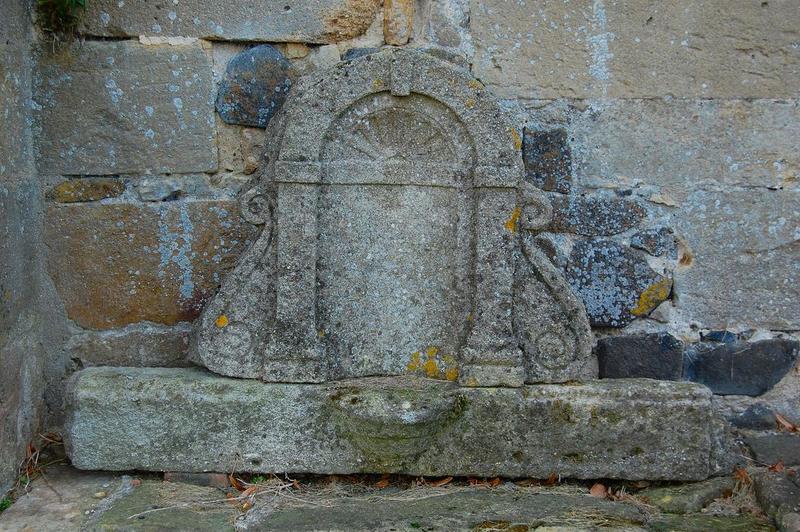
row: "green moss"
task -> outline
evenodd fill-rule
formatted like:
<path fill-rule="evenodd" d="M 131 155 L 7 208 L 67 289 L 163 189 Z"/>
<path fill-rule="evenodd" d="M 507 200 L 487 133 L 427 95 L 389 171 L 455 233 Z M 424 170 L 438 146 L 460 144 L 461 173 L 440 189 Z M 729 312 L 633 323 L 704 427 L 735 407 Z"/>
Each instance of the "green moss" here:
<path fill-rule="evenodd" d="M 633 456 L 637 456 L 642 454 L 645 452 L 643 448 L 638 446 L 636 446 L 630 450 L 630 454 Z"/>
<path fill-rule="evenodd" d="M 564 459 L 576 463 L 582 463 L 584 462 L 586 458 L 584 454 L 582 453 L 569 453 L 565 455 L 564 454 Z"/>
<path fill-rule="evenodd" d="M 10 507 L 13 503 L 13 501 L 10 496 L 7 496 L 0 500 L 0 513 L 1 513 Z"/>
<path fill-rule="evenodd" d="M 550 416 L 552 420 L 557 421 L 571 423 L 576 423 L 576 418 L 574 410 L 571 404 L 559 400 L 555 400 L 550 407 Z"/>

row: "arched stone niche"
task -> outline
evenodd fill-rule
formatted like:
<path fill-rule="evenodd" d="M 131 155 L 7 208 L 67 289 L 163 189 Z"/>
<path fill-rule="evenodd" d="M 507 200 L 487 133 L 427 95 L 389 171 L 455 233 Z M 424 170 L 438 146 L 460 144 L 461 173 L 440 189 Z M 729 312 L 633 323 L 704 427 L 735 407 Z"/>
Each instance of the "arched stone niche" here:
<path fill-rule="evenodd" d="M 460 69 L 424 53 L 407 50 L 388 50 L 350 61 L 300 81 L 281 112 L 270 124 L 265 170 L 254 187 L 241 197 L 243 215 L 250 222 L 263 225 L 263 232 L 229 275 L 198 321 L 190 352 L 193 360 L 222 375 L 280 382 L 320 382 L 334 379 L 415 372 L 472 386 L 518 386 L 526 382 L 559 382 L 596 376 L 596 362 L 591 355 L 592 337 L 584 310 L 556 269 L 533 243 L 532 236 L 549 222 L 551 210 L 545 195 L 523 180 L 520 137 L 482 85 Z"/>

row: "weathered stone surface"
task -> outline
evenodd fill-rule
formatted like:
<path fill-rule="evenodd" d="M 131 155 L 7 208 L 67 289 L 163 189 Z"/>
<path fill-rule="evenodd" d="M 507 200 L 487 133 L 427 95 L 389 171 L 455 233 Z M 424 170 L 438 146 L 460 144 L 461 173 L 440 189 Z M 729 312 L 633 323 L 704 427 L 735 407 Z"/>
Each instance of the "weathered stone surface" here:
<path fill-rule="evenodd" d="M 725 0 L 717 0 L 689 6 L 679 0 L 632 4 L 593 0 L 546 4 L 533 11 L 528 5 L 506 0 L 471 0 L 470 28 L 475 42 L 476 54 L 474 62 L 476 75 L 501 96 L 536 99 L 601 97 L 638 98 L 670 96 L 680 98 L 745 98 L 750 97 L 793 98 L 800 80 L 800 57 L 794 45 L 800 36 L 800 15 L 791 1 L 729 3 Z"/>
<path fill-rule="evenodd" d="M 683 343 L 668 333 L 652 333 L 647 334 L 607 337 L 599 340 L 596 348 L 600 371 L 600 378 L 648 378 L 664 380 L 680 380 L 682 376 L 683 356 Z"/>
<path fill-rule="evenodd" d="M 146 46 L 130 41 L 86 41 L 66 48 L 57 54 L 43 56 L 35 97 L 39 108 L 38 119 L 41 127 L 39 169 L 44 174 L 87 174 L 91 175 L 196 172 L 212 172 L 217 166 L 210 59 L 199 44 L 167 46 Z"/>
<path fill-rule="evenodd" d="M 523 157 L 526 179 L 543 190 L 567 194 L 571 191 L 572 179 L 571 156 L 570 148 L 567 139 L 567 132 L 563 129 L 544 131 L 532 130 L 526 127 L 523 136 Z"/>
<path fill-rule="evenodd" d="M 797 259 L 800 248 L 800 212 L 797 208 L 800 192 L 759 190 L 693 193 L 673 222 L 678 232 L 685 240 L 691 254 L 685 267 L 679 268 L 674 272 L 677 306 L 705 326 L 719 328 L 743 327 L 788 330 L 800 328 L 800 268 L 800 263 Z"/>
<path fill-rule="evenodd" d="M 98 0 L 87 4 L 80 31 L 91 35 L 115 37 L 125 36 L 137 37 L 141 34 L 163 36 L 186 36 L 218 40 L 323 43 L 352 38 L 364 33 L 375 18 L 380 2 L 376 0 L 344 0 L 286 1 L 269 0 L 255 3 L 245 0 L 233 0 L 222 2 L 211 0 L 183 0 L 178 4 L 165 0 L 155 1 L 133 7 L 114 0 Z"/>
<path fill-rule="evenodd" d="M 630 243 L 633 248 L 643 250 L 653 256 L 659 257 L 664 256 L 673 259 L 677 259 L 677 245 L 674 232 L 671 228 L 663 227 L 658 228 L 648 229 L 638 232 L 631 237 Z"/>
<path fill-rule="evenodd" d="M 378 52 L 380 48 L 349 48 L 342 56 L 342 61 L 350 61 L 368 55 Z"/>
<path fill-rule="evenodd" d="M 768 519 L 751 514 L 737 515 L 694 514 L 696 515 L 665 515 L 652 520 L 647 525 L 648 530 L 655 532 L 672 532 L 678 530 L 682 532 L 774 532 L 774 528 Z"/>
<path fill-rule="evenodd" d="M 578 494 L 537 493 L 500 488 L 493 490 L 467 490 L 426 494 L 426 496 L 404 498 L 401 492 L 378 505 L 363 497 L 343 498 L 324 508 L 313 499 L 294 507 L 280 504 L 254 510 L 237 524 L 237 530 L 282 530 L 305 531 L 324 529 L 330 531 L 375 530 L 503 530 L 520 531 L 535 530 L 546 531 L 575 529 L 590 530 L 611 526 L 634 527 L 644 525 L 647 516 L 632 505 L 622 504 Z"/>
<path fill-rule="evenodd" d="M 223 120 L 230 124 L 250 126 L 265 128 L 272 117 L 282 105 L 291 87 L 293 75 L 290 64 L 279 51 L 269 45 L 260 45 L 239 53 L 228 63 L 225 75 L 218 88 L 216 108 Z"/>
<path fill-rule="evenodd" d="M 112 178 L 81 178 L 64 181 L 53 187 L 47 192 L 46 197 L 49 200 L 64 203 L 87 202 L 120 196 L 125 190 L 125 184 L 124 180 Z"/>
<path fill-rule="evenodd" d="M 800 488 L 792 478 L 785 472 L 778 472 L 762 471 L 752 476 L 757 500 L 765 512 L 775 520 L 780 522 L 782 517 L 787 514 L 800 512 Z"/>
<path fill-rule="evenodd" d="M 717 477 L 698 483 L 649 489 L 638 493 L 637 497 L 642 497 L 648 503 L 668 513 L 683 514 L 699 512 L 715 499 L 730 495 L 735 486 L 735 478 L 730 477 Z"/>
<path fill-rule="evenodd" d="M 749 406 L 743 411 L 734 415 L 729 416 L 728 419 L 732 425 L 738 428 L 756 430 L 765 430 L 774 429 L 776 425 L 775 411 L 767 405 L 757 403 Z"/>
<path fill-rule="evenodd" d="M 667 298 L 671 292 L 672 280 L 651 270 L 642 253 L 622 246 L 612 241 L 595 239 L 578 241 L 573 248 L 566 270 L 568 282 L 586 307 L 591 323 L 596 326 L 623 327 L 637 317 L 645 316 Z"/>
<path fill-rule="evenodd" d="M 727 344 L 734 343 L 738 340 L 738 335 L 732 331 L 722 330 L 711 330 L 709 331 L 700 333 L 701 340 L 709 342 L 719 342 Z"/>
<path fill-rule="evenodd" d="M 686 378 L 706 385 L 715 393 L 723 395 L 743 395 L 758 396 L 770 390 L 794 365 L 798 357 L 798 341 L 782 339 L 771 339 L 754 342 L 739 342 L 731 344 L 698 344 L 687 350 L 684 368 Z"/>
<path fill-rule="evenodd" d="M 540 128 L 561 126 L 569 133 L 574 180 L 578 184 L 599 188 L 650 187 L 654 201 L 680 207 L 694 189 L 724 186 L 766 187 L 799 190 L 800 158 L 793 139 L 800 135 L 800 106 L 797 100 L 680 100 L 671 99 L 616 100 L 590 100 L 566 106 L 561 101 L 531 108 L 531 117 L 542 121 Z"/>
<path fill-rule="evenodd" d="M 749 434 L 745 436 L 745 442 L 750 448 L 759 464 L 771 465 L 780 461 L 787 465 L 800 465 L 800 435 L 793 433 L 762 433 L 760 434 Z"/>
<path fill-rule="evenodd" d="M 384 39 L 387 45 L 401 46 L 409 42 L 413 32 L 414 10 L 415 4 L 413 0 L 384 0 Z"/>
<path fill-rule="evenodd" d="M 187 359 L 190 328 L 187 323 L 169 327 L 145 323 L 130 325 L 126 327 L 102 331 L 81 331 L 70 337 L 65 347 L 69 358 L 78 364 L 78 367 L 105 366 L 140 367 L 183 367 L 191 365 Z"/>
<path fill-rule="evenodd" d="M 161 203 L 135 204 L 130 203 L 50 204 L 46 214 L 45 241 L 49 249 L 49 270 L 66 307 L 69 318 L 80 326 L 91 329 L 108 329 L 142 321 L 166 324 L 192 320 L 199 314 L 205 300 L 214 293 L 223 275 L 252 238 L 251 228 L 240 221 L 237 208 L 231 201 L 177 201 Z"/>
<path fill-rule="evenodd" d="M 191 351 L 193 360 L 220 374 L 282 382 L 315 382 L 348 377 L 418 373 L 471 385 L 521 385 L 526 382 L 560 382 L 597 376 L 591 352 L 592 338 L 585 312 L 558 271 L 537 250 L 523 244 L 524 238 L 542 229 L 550 218 L 551 208 L 543 194 L 522 179 L 521 138 L 502 109 L 465 70 L 420 51 L 389 49 L 304 77 L 268 128 L 267 138 L 276 138 L 265 158 L 269 163 L 255 186 L 241 197 L 246 219 L 264 227 L 258 241 L 250 248 L 203 313 Z"/>
<path fill-rule="evenodd" d="M 608 236 L 618 234 L 634 227 L 646 216 L 646 210 L 638 203 L 631 200 L 615 198 L 552 195 L 550 199 L 553 206 L 553 218 L 548 230 L 554 232 L 574 233 L 585 236 Z"/>
<path fill-rule="evenodd" d="M 538 385 L 521 388 L 460 388 L 451 383 L 428 379 L 394 378 L 363 379 L 324 384 L 267 384 L 256 381 L 224 378 L 194 369 L 144 368 L 90 368 L 75 374 L 69 391 L 68 452 L 74 466 L 85 469 L 223 471 L 240 455 L 237 468 L 259 472 L 284 471 L 325 473 L 370 472 L 401 472 L 426 475 L 529 476 L 545 479 L 553 470 L 568 478 L 702 479 L 708 476 L 711 439 L 710 392 L 695 384 L 646 381 L 596 381 L 577 386 Z"/>

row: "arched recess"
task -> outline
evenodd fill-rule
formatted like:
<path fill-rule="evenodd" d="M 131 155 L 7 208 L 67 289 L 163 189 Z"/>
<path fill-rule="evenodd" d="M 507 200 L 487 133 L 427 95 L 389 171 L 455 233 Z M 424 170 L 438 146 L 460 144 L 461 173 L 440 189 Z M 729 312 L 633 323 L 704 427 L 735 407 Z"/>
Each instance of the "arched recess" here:
<path fill-rule="evenodd" d="M 456 372 L 445 375 L 467 385 L 520 385 L 525 381 L 549 381 L 585 375 L 592 337 L 583 311 L 568 289 L 551 264 L 538 265 L 541 256 L 523 252 L 521 233 L 538 230 L 549 221 L 549 203 L 538 190 L 522 182 L 521 139 L 484 87 L 466 72 L 422 52 L 396 49 L 372 54 L 300 81 L 267 134 L 274 141 L 258 184 L 242 197 L 243 215 L 255 223 L 264 223 L 262 235 L 230 274 L 199 320 L 191 350 L 192 358 L 217 373 L 272 381 L 315 382 L 344 377 L 403 373 L 405 358 L 423 350 L 452 351 Z M 546 319 L 518 319 L 514 307 L 537 305 L 537 299 L 547 306 Z M 562 361 L 557 372 L 529 360 L 547 358 L 549 346 L 558 344 Z M 422 334 L 409 325 L 380 328 L 394 316 L 422 325 Z M 542 327 L 542 334 L 520 335 L 520 327 Z M 410 236 L 416 233 L 430 244 L 420 246 Z M 414 218 L 425 212 L 431 217 L 431 224 Z M 447 303 L 424 300 L 440 293 Z M 394 253 L 393 245 L 418 247 Z M 392 266 L 393 259 L 409 261 L 414 263 Z M 446 322 L 452 322 L 451 334 L 443 334 Z M 361 260 L 360 253 L 384 254 Z M 517 302 L 521 293 L 535 301 Z M 393 308 L 380 308 L 381 297 Z M 346 210 L 359 213 L 348 221 Z M 366 308 L 357 307 L 361 296 Z"/>

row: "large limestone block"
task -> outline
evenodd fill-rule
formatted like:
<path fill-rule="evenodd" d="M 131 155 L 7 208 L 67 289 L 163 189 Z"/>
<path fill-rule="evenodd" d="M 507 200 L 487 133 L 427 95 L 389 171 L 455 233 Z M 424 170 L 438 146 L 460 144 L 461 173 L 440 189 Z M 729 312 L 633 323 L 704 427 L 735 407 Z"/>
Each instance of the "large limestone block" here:
<path fill-rule="evenodd" d="M 89 368 L 74 375 L 68 390 L 67 452 L 74 466 L 84 469 L 137 470 L 300 472 L 339 474 L 362 472 L 395 472 L 419 475 L 467 475 L 547 478 L 553 472 L 569 478 L 704 479 L 711 473 L 713 428 L 709 389 L 695 384 L 645 380 L 591 381 L 582 385 L 539 385 L 520 388 L 462 388 L 449 382 L 412 378 L 373 378 L 317 384 L 265 383 L 221 377 L 197 369 L 133 368 Z"/>
<path fill-rule="evenodd" d="M 798 189 L 800 181 L 800 152 L 797 141 L 800 136 L 800 107 L 797 100 L 730 100 L 720 101 L 698 100 L 620 100 L 614 101 L 593 101 L 581 111 L 571 108 L 564 111 L 554 104 L 531 114 L 541 117 L 553 115 L 567 123 L 574 171 L 579 184 L 592 187 L 619 187 L 648 186 L 661 196 L 661 201 L 680 204 L 692 189 L 726 186 Z"/>
<path fill-rule="evenodd" d="M 64 302 L 68 317 L 78 325 L 90 329 L 108 329 L 142 321 L 167 324 L 193 320 L 200 312 L 204 303 L 216 290 L 221 276 L 229 269 L 253 236 L 252 228 L 241 222 L 234 202 L 218 200 L 214 201 L 182 201 L 151 203 L 93 203 L 49 204 L 46 214 L 45 242 L 49 249 L 49 269 L 56 287 Z"/>
<path fill-rule="evenodd" d="M 159 0 L 127 4 L 116 0 L 96 0 L 88 3 L 82 21 L 81 31 L 90 35 L 119 37 L 144 35 L 197 37 L 218 40 L 327 43 L 362 35 L 374 20 L 380 4 L 380 0 L 260 0 L 256 2 L 248 0 L 183 0 L 179 1 Z"/>
<path fill-rule="evenodd" d="M 751 327 L 782 330 L 800 329 L 800 210 L 800 191 L 759 190 L 703 191 L 694 193 L 687 199 L 681 214 L 675 216 L 673 222 L 688 246 L 681 265 L 674 273 L 676 305 L 705 327 L 722 329 Z"/>
<path fill-rule="evenodd" d="M 87 41 L 72 46 L 56 54 L 43 56 L 35 95 L 41 128 L 39 170 L 47 174 L 77 174 L 102 175 L 112 174 L 213 172 L 217 167 L 217 156 L 211 60 L 199 44 L 168 46 L 145 46 L 132 41 L 101 42 Z"/>
<path fill-rule="evenodd" d="M 660 2 L 592 0 L 528 3 L 509 0 L 471 0 L 470 26 L 476 49 L 474 65 L 476 75 L 501 96 L 525 98 L 594 97 L 606 96 L 632 98 L 668 96 L 690 98 L 796 97 L 800 74 L 800 51 L 796 46 L 800 33 L 800 13 L 794 0 L 780 0 L 768 2 L 716 0 L 688 3 L 681 0 L 669 0 Z"/>

